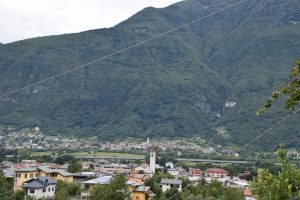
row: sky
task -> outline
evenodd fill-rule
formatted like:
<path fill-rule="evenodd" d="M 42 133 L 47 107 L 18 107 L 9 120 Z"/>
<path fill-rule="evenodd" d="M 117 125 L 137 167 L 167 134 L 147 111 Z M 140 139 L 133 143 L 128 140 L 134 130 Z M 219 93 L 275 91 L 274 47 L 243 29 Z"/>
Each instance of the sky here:
<path fill-rule="evenodd" d="M 181 0 L 0 0 L 0 25 L 1 29 L 0 34 L 0 43 L 6 43 L 34 37 L 79 32 L 94 29 L 111 27 L 128 18 L 145 7 L 151 6 L 161 8 L 180 1 Z"/>

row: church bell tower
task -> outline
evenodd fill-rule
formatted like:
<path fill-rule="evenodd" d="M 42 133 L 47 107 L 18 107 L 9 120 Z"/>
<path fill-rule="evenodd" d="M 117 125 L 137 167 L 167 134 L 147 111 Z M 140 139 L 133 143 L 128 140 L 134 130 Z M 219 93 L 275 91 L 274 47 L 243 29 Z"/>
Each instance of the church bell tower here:
<path fill-rule="evenodd" d="M 156 157 L 156 146 L 154 145 L 153 144 L 150 148 L 150 168 L 151 174 L 155 174 Z"/>

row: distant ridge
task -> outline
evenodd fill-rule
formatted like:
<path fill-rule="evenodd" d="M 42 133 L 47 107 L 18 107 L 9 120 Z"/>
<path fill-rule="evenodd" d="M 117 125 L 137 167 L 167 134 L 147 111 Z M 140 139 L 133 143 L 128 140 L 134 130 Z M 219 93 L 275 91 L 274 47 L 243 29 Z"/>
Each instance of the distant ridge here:
<path fill-rule="evenodd" d="M 221 13 L 173 33 L 161 39 L 113 57 L 73 73 L 34 87 L 26 91 L 0 99 L 0 124 L 12 124 L 19 128 L 38 126 L 48 134 L 58 133 L 82 136 L 96 135 L 103 140 L 126 137 L 201 137 L 210 142 L 227 145 L 240 145 L 254 137 L 252 134 L 268 127 L 286 113 L 279 106 L 262 117 L 256 117 L 255 112 L 263 103 L 272 90 L 286 81 L 289 71 L 295 60 L 300 54 L 300 22 L 298 11 L 300 2 L 296 0 L 254 0 L 241 4 L 227 12 Z M 66 70 L 66 66 L 76 66 L 133 44 L 199 17 L 203 16 L 236 2 L 232 0 L 187 0 L 162 9 L 146 8 L 132 17 L 112 28 L 95 30 L 79 33 L 30 39 L 0 46 L 0 94 L 4 93 Z M 266 148 L 275 148 L 277 144 L 282 142 L 295 147 L 299 144 L 298 137 L 300 125 L 296 119 L 276 129 L 274 133 L 263 139 L 257 145 Z"/>

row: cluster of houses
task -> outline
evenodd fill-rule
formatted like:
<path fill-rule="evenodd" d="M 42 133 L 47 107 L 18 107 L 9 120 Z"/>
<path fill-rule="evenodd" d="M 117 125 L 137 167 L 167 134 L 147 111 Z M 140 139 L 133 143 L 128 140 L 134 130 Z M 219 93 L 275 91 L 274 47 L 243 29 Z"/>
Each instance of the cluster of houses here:
<path fill-rule="evenodd" d="M 67 166 L 50 163 L 39 163 L 34 160 L 24 160 L 20 163 L 16 164 L 9 162 L 3 162 L 1 166 L 2 169 L 6 178 L 14 181 L 14 191 L 21 190 L 25 191 L 26 194 L 34 199 L 51 199 L 54 197 L 56 188 L 57 181 L 76 182 L 80 183 L 84 192 L 82 194 L 83 198 L 87 196 L 89 191 L 96 185 L 103 184 L 108 184 L 113 179 L 114 175 L 119 173 L 126 174 L 128 178 L 127 182 L 129 191 L 131 192 L 132 199 L 137 200 L 150 200 L 154 195 L 149 187 L 144 186 L 144 182 L 150 178 L 150 174 L 142 174 L 136 173 L 137 171 L 133 169 L 128 170 L 128 166 L 122 165 L 112 164 L 110 169 L 109 164 L 104 164 L 99 168 L 104 170 L 76 173 L 72 174 L 66 171 Z"/>
<path fill-rule="evenodd" d="M 140 150 L 143 152 L 149 147 L 150 143 L 150 138 L 143 142 L 120 142 L 116 143 L 110 142 L 102 142 L 91 140 L 82 140 L 75 138 L 68 138 L 64 136 L 60 135 L 52 136 L 43 134 L 39 127 L 32 128 L 34 129 L 25 128 L 19 131 L 12 129 L 14 128 L 7 129 L 7 131 L 0 130 L 0 145 L 8 149 L 19 149 L 28 148 L 40 150 L 49 149 L 62 149 L 60 150 L 69 149 L 87 149 L 92 151 L 99 150 L 133 150 L 131 149 Z M 209 154 L 217 151 L 212 147 L 206 146 L 192 145 L 192 146 L 186 143 L 185 140 L 170 140 L 168 141 L 157 141 L 156 146 L 163 150 L 178 150 L 179 154 L 183 151 L 191 150 Z"/>
<path fill-rule="evenodd" d="M 56 184 L 58 180 L 69 182 L 73 182 L 73 174 L 67 172 L 67 166 L 50 163 L 39 163 L 34 160 L 24 160 L 20 163 L 16 164 L 9 162 L 2 162 L 1 167 L 3 171 L 6 178 L 13 180 L 14 186 L 14 191 L 20 190 L 24 190 L 27 195 L 35 199 L 50 198 L 54 197 Z"/>
<path fill-rule="evenodd" d="M 171 179 L 162 179 L 160 185 L 163 192 L 169 191 L 172 187 L 176 187 L 180 193 L 182 189 L 182 177 L 188 178 L 195 186 L 204 178 L 206 183 L 209 184 L 214 180 L 220 181 L 227 187 L 243 188 L 245 193 L 245 198 L 250 200 L 255 199 L 251 194 L 248 182 L 235 177 L 229 177 L 227 171 L 216 168 L 207 169 L 203 171 L 195 168 L 190 168 L 187 172 L 184 168 L 177 167 L 171 162 L 166 163 L 166 166 L 160 166 L 156 164 L 156 149 L 153 145 L 150 150 L 150 164 L 144 164 L 138 165 L 132 164 L 128 165 L 124 164 L 108 163 L 108 161 L 102 160 L 95 162 L 82 162 L 83 172 L 72 174 L 68 172 L 67 173 L 68 165 L 61 165 L 50 163 L 39 163 L 34 160 L 24 160 L 20 163 L 16 164 L 8 162 L 3 162 L 1 166 L 6 178 L 14 180 L 14 190 L 24 190 L 26 194 L 34 199 L 50 199 L 54 197 L 56 188 L 57 181 L 75 182 L 79 182 L 84 192 L 81 193 L 81 197 L 85 198 L 89 195 L 89 191 L 95 186 L 108 184 L 113 178 L 115 174 L 124 174 L 127 178 L 128 189 L 131 193 L 132 200 L 151 200 L 155 194 L 151 191 L 150 187 L 145 186 L 145 182 L 151 178 L 157 170 L 165 170 L 175 178 Z"/>

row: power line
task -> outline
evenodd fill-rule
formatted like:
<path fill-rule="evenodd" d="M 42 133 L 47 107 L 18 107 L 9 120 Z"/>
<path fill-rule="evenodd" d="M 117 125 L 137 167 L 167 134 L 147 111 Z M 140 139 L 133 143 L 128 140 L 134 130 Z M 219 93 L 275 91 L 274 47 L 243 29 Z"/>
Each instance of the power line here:
<path fill-rule="evenodd" d="M 237 152 L 240 152 L 246 150 L 247 147 L 252 144 L 256 141 L 260 139 L 268 133 L 272 131 L 272 130 L 280 125 L 295 115 L 300 112 L 300 109 L 297 110 L 289 114 L 283 118 L 270 128 L 265 131 L 261 134 L 256 137 L 248 143 L 247 143 Z"/>
<path fill-rule="evenodd" d="M 264 136 L 275 128 L 277 127 L 295 115 L 300 112 L 300 109 L 297 110 L 290 114 L 286 116 L 270 128 L 265 131 L 261 134 L 256 137 L 248 143 L 243 146 L 238 152 L 239 153 L 244 150 L 246 150 L 246 146 L 247 147 Z M 166 200 L 170 200 L 172 199 L 176 196 L 180 194 L 180 192 L 179 192 L 175 194 Z M 189 184 L 184 188 L 181 190 L 183 191 L 188 188 L 188 187 L 192 185 L 193 184 Z M 196 181 L 197 182 L 200 180 Z"/>
<path fill-rule="evenodd" d="M 175 194 L 166 200 L 170 200 L 182 192 L 179 192 Z M 189 187 L 193 185 L 192 184 L 188 184 L 186 187 L 181 190 L 182 191 L 183 191 Z M 196 182 L 198 182 L 197 180 Z"/>
<path fill-rule="evenodd" d="M 0 98 L 16 93 L 31 87 L 45 82 L 56 78 L 74 71 L 88 66 L 97 62 L 104 60 L 108 58 L 126 51 L 138 46 L 140 46 L 144 44 L 166 35 L 173 32 L 197 22 L 201 21 L 212 16 L 231 8 L 236 6 L 248 0 L 242 0 L 235 3 L 225 7 L 221 9 L 211 13 L 203 17 L 198 18 L 194 20 L 184 24 L 165 32 L 145 40 L 137 43 L 125 48 L 97 59 L 91 61 L 74 68 L 70 69 L 58 74 L 49 77 L 34 83 L 28 85 L 10 92 L 5 93 L 1 95 L 0 94 Z"/>

